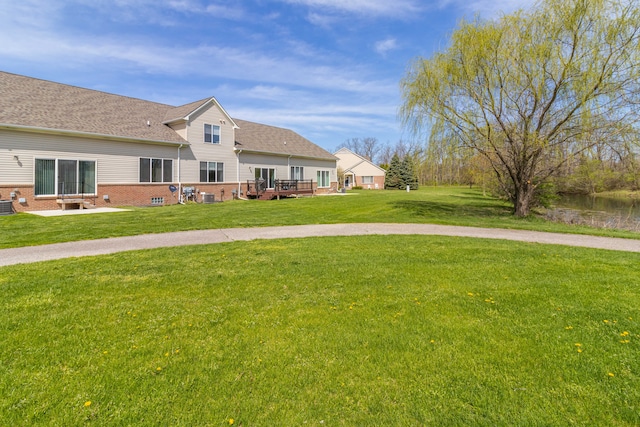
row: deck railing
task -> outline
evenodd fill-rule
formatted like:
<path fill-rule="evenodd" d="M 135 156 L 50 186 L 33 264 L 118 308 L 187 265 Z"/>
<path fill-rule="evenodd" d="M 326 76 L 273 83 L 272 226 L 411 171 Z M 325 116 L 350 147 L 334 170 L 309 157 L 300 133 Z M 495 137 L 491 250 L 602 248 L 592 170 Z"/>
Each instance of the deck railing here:
<path fill-rule="evenodd" d="M 256 180 L 247 180 L 247 195 L 259 197 L 264 193 L 268 191 L 275 193 L 276 195 L 281 194 L 287 195 L 288 194 L 292 194 L 313 193 L 313 180 L 275 180 L 272 188 L 267 188 L 267 181 L 260 179 Z"/>
<path fill-rule="evenodd" d="M 67 199 L 73 199 L 90 200 L 95 206 L 96 200 L 96 194 L 95 187 L 93 184 L 82 181 L 76 182 L 75 181 L 69 182 L 60 181 L 58 184 L 58 199 L 64 200 Z"/>

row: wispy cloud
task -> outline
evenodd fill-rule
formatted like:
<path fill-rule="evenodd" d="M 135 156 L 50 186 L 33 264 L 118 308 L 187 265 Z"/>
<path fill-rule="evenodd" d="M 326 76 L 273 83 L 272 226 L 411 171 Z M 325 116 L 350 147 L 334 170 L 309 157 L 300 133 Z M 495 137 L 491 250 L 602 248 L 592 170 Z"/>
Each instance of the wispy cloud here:
<path fill-rule="evenodd" d="M 387 38 L 387 39 L 379 41 L 375 43 L 375 51 L 381 55 L 384 55 L 389 51 L 397 48 L 397 42 L 395 38 Z"/>
<path fill-rule="evenodd" d="M 287 3 L 307 6 L 314 9 L 360 15 L 396 17 L 406 17 L 418 12 L 423 9 L 420 1 L 414 0 L 397 0 L 393 1 L 385 0 L 351 0 L 347 1 L 343 0 L 280 0 Z"/>

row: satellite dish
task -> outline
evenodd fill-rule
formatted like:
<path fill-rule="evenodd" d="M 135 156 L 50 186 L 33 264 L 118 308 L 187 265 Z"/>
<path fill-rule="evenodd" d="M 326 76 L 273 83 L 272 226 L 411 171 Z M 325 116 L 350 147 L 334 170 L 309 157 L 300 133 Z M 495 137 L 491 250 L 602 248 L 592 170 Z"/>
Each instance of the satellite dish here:
<path fill-rule="evenodd" d="M 177 191 L 177 187 L 173 185 L 169 185 L 169 190 L 173 193 Z"/>

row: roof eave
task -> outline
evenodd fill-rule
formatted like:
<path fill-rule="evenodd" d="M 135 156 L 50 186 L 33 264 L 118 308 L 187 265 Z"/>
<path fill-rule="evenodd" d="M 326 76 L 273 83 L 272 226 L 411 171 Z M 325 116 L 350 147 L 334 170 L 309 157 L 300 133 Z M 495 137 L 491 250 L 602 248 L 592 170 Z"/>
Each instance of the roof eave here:
<path fill-rule="evenodd" d="M 126 142 L 133 142 L 157 145 L 168 145 L 177 146 L 186 145 L 190 144 L 186 140 L 182 142 L 178 141 L 174 141 L 156 140 L 140 138 L 102 134 L 70 130 L 47 128 L 0 123 L 0 129 L 5 129 L 24 132 L 59 135 L 74 136 L 95 139 L 102 139 Z"/>
<path fill-rule="evenodd" d="M 331 161 L 335 161 L 339 160 L 334 156 L 334 158 L 314 156 L 308 155 L 304 155 L 289 153 L 260 150 L 238 147 L 234 147 L 234 151 L 241 152 L 245 152 L 259 154 L 265 154 L 278 156 L 283 157 L 291 157 L 311 159 Z"/>

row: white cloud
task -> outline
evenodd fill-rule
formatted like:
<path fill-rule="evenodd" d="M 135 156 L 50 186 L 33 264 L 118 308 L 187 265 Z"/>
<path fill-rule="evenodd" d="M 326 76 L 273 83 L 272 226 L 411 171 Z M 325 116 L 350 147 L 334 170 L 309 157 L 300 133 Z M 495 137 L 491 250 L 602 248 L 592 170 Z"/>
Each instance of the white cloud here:
<path fill-rule="evenodd" d="M 387 39 L 379 41 L 375 43 L 375 48 L 376 52 L 382 55 L 384 55 L 389 51 L 397 48 L 397 42 L 395 38 L 387 38 Z"/>
<path fill-rule="evenodd" d="M 304 5 L 314 9 L 328 10 L 329 11 L 363 15 L 403 17 L 409 16 L 422 10 L 422 6 L 420 6 L 420 2 L 416 0 L 396 0 L 392 1 L 386 0 L 288 0 L 280 0 L 287 3 Z"/>

